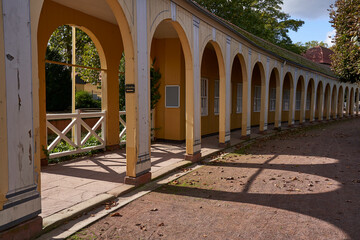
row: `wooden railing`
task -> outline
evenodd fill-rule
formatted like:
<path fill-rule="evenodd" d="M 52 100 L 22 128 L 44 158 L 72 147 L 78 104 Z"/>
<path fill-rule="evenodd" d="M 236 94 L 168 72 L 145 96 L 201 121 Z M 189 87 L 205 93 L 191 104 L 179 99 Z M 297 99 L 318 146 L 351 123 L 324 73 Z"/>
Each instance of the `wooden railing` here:
<path fill-rule="evenodd" d="M 91 113 L 81 113 L 77 109 L 76 113 L 62 114 L 47 114 L 47 129 L 49 129 L 58 136 L 47 146 L 47 150 L 50 154 L 49 153 L 49 158 L 55 158 L 89 151 L 93 150 L 104 149 L 106 145 L 105 139 L 106 139 L 105 133 L 106 115 L 106 111 Z M 58 152 L 52 152 L 58 145 L 62 140 L 69 144 L 72 148 L 69 150 Z M 51 123 L 57 120 L 66 120 L 71 122 L 61 131 Z M 100 144 L 93 146 L 86 146 L 87 141 L 89 140 L 92 135 Z M 90 127 L 84 120 L 87 119 L 97 119 L 93 127 Z M 86 135 L 82 138 L 82 127 L 87 131 Z M 66 136 L 71 130 L 71 137 Z M 101 130 L 101 134 L 95 131 Z"/>
<path fill-rule="evenodd" d="M 125 144 L 126 142 L 126 138 L 123 140 L 122 140 L 126 133 L 126 123 L 124 119 L 123 120 L 122 116 L 126 116 L 126 111 L 120 111 L 119 114 L 119 121 L 124 128 L 121 130 L 119 136 L 120 140 L 120 144 Z"/>

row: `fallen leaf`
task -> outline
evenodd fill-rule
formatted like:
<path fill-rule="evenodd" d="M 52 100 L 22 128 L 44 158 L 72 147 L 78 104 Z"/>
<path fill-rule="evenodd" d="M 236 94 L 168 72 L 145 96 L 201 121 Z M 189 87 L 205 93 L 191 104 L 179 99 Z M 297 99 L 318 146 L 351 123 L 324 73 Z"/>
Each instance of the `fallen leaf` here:
<path fill-rule="evenodd" d="M 118 212 L 116 212 L 110 215 L 112 217 L 122 217 L 122 215 Z"/>

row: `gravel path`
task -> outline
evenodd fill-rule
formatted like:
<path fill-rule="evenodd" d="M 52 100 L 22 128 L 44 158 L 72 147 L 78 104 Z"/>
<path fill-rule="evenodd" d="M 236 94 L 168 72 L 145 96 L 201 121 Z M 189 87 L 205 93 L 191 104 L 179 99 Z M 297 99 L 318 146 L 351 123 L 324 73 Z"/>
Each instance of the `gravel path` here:
<path fill-rule="evenodd" d="M 135 201 L 118 211 L 116 216 L 109 216 L 76 234 L 70 239 L 274 239 L 360 239 L 360 118 L 351 119 L 314 126 L 262 140 L 245 149 L 241 149 L 220 159 L 207 163 L 201 168 Z"/>

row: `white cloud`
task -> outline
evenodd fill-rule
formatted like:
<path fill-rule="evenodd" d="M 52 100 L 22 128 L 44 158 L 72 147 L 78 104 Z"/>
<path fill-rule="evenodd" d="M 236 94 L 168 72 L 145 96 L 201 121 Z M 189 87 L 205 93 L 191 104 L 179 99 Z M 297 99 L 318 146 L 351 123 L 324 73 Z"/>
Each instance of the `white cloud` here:
<path fill-rule="evenodd" d="M 291 17 L 296 18 L 300 18 L 300 19 L 304 18 L 308 19 L 327 18 L 329 17 L 329 12 L 326 10 L 329 9 L 331 4 L 334 4 L 335 0 L 283 0 L 284 3 L 282 9 L 285 12 L 291 15 Z"/>
<path fill-rule="evenodd" d="M 328 44 L 329 46 L 330 47 L 334 45 L 334 43 L 332 43 L 332 39 L 333 39 L 336 33 L 336 30 L 335 29 L 327 33 L 326 38 L 324 42 Z"/>

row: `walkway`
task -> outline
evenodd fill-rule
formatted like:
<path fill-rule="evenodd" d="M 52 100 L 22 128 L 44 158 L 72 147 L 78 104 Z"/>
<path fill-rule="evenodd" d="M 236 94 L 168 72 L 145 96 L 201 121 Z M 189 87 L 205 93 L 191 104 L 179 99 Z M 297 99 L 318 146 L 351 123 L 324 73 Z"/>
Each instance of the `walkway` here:
<path fill-rule="evenodd" d="M 106 193 L 122 185 L 126 170 L 126 158 L 125 149 L 115 151 L 107 152 L 89 157 L 85 157 L 62 163 L 45 167 L 42 169 L 41 178 L 42 211 L 41 216 L 45 218 L 53 214 L 82 202 L 90 199 L 102 193 Z M 186 150 L 185 143 L 181 144 L 157 143 L 152 145 L 152 158 L 151 156 L 152 167 L 151 171 L 153 174 L 173 164 L 184 160 L 185 150 Z M 202 138 L 202 156 L 206 156 L 215 152 L 221 150 L 218 145 L 218 135 Z M 231 146 L 240 143 L 241 131 L 238 130 L 231 133 Z M 253 128 L 251 138 L 259 137 L 258 128 Z"/>

